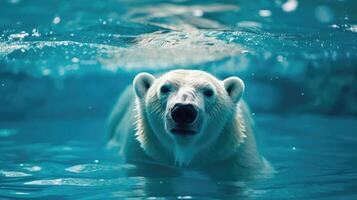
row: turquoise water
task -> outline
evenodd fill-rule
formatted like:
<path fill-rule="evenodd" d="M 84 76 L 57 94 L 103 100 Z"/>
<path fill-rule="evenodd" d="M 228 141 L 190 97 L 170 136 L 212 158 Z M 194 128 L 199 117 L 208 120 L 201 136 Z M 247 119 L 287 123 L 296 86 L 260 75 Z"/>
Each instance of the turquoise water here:
<path fill-rule="evenodd" d="M 5 0 L 0 3 L 0 199 L 125 199 L 129 198 L 222 199 L 357 199 L 357 135 L 357 50 L 357 3 L 353 1 L 296 0 L 282 1 L 187 1 L 183 0 L 169 1 L 152 0 L 148 1 L 100 0 L 77 1 L 61 0 L 45 1 Z M 274 177 L 232 182 L 211 180 L 195 171 L 184 171 L 179 176 L 166 173 L 154 165 L 145 167 L 154 169 L 149 174 L 138 166 L 125 164 L 115 151 L 106 149 L 106 119 L 118 95 L 137 73 L 143 71 L 159 73 L 176 68 L 185 68 L 206 70 L 221 78 L 233 75 L 241 76 L 247 87 L 244 97 L 251 107 L 256 124 L 259 150 L 269 160 L 276 170 Z"/>

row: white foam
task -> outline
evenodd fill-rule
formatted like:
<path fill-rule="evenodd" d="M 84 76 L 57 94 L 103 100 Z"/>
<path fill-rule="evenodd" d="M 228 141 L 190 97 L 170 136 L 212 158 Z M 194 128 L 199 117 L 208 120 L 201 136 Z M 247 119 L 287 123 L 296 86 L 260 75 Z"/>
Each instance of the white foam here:
<path fill-rule="evenodd" d="M 87 179 L 69 178 L 60 178 L 56 179 L 40 180 L 37 180 L 23 183 L 26 185 L 55 185 L 60 186 L 58 185 L 65 186 L 63 185 L 72 186 L 90 186 L 95 185 L 92 179 Z"/>

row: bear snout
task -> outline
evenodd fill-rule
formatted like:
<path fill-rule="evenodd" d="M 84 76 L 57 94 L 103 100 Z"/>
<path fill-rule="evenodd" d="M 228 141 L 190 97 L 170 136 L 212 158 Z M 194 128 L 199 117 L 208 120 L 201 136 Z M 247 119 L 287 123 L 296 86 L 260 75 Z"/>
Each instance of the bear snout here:
<path fill-rule="evenodd" d="M 192 123 L 196 120 L 198 113 L 198 112 L 195 107 L 191 104 L 187 104 L 177 103 L 177 105 L 176 103 L 171 111 L 171 117 L 174 122 L 181 125 L 187 125 Z"/>

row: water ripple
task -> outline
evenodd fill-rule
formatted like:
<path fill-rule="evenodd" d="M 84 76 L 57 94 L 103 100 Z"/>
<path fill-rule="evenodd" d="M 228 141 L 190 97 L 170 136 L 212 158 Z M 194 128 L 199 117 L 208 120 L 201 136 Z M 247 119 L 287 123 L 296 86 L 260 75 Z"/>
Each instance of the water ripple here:
<path fill-rule="evenodd" d="M 10 178 L 19 177 L 23 177 L 32 176 L 32 175 L 27 173 L 16 171 L 8 171 L 0 170 L 0 175 L 2 175 L 6 177 L 12 177 Z"/>
<path fill-rule="evenodd" d="M 64 178 L 50 179 L 46 179 L 36 180 L 23 183 L 26 185 L 33 185 L 52 186 L 56 186 L 54 185 L 61 186 L 100 186 L 117 184 L 120 185 L 129 185 L 137 183 L 141 183 L 145 181 L 146 180 L 142 177 L 129 177 L 131 178 L 126 178 L 106 179 L 100 179 L 80 178 Z"/>
<path fill-rule="evenodd" d="M 96 164 L 84 164 L 80 165 L 75 165 L 71 167 L 66 168 L 65 170 L 69 172 L 76 173 L 83 173 L 94 172 L 100 170 L 101 170 L 106 167 L 104 167 Z"/>

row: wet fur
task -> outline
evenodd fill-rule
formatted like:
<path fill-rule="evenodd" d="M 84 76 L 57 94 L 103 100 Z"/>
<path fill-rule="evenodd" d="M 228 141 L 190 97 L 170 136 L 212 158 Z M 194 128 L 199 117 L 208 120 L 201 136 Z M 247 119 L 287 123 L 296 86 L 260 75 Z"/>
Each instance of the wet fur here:
<path fill-rule="evenodd" d="M 110 139 L 109 146 L 118 146 L 120 154 L 130 163 L 156 163 L 165 166 L 180 168 L 199 170 L 206 173 L 212 177 L 229 179 L 240 176 L 248 171 L 254 173 L 258 171 L 271 171 L 269 164 L 260 156 L 256 146 L 253 130 L 253 122 L 250 116 L 250 112 L 243 99 L 234 107 L 227 116 L 228 118 L 219 135 L 211 145 L 201 147 L 201 149 L 193 149 L 193 157 L 188 159 L 189 163 L 177 163 L 177 156 L 180 156 L 175 148 L 169 148 L 163 144 L 156 136 L 153 131 L 159 131 L 154 129 L 150 125 L 148 117 L 149 112 L 145 108 L 144 102 L 137 99 L 131 85 L 121 95 L 109 119 L 108 127 Z M 158 105 L 152 105 L 154 112 L 162 112 Z M 212 114 L 212 116 L 216 121 L 221 118 Z M 219 102 L 225 104 L 224 100 Z M 150 99 L 155 97 L 146 97 Z M 219 105 L 215 107 L 219 109 Z"/>

